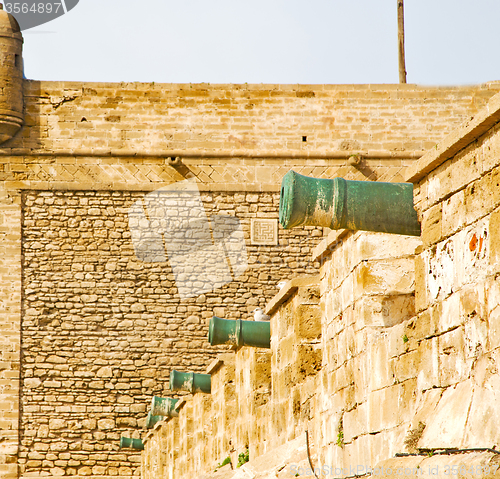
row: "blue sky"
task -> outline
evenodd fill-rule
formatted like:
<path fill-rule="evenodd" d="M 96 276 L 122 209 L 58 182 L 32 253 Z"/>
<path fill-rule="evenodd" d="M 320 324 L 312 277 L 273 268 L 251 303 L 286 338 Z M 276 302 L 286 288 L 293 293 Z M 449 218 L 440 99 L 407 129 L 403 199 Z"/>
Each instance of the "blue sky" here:
<path fill-rule="evenodd" d="M 23 32 L 25 72 L 29 79 L 44 80 L 173 82 L 252 83 L 398 83 L 396 0 L 246 0 L 184 0 L 180 1 L 160 0 L 81 0 L 76 7 L 56 20 Z M 481 83 L 500 79 L 500 0 L 405 0 L 406 62 L 409 83 L 429 85 L 455 85 Z"/>

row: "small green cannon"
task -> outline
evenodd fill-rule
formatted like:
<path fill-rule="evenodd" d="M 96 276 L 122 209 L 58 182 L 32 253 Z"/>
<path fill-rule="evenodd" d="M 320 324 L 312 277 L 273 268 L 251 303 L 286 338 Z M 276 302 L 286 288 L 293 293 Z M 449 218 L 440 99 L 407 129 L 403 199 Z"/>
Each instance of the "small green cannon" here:
<path fill-rule="evenodd" d="M 153 396 L 151 403 L 150 413 L 154 416 L 158 416 L 173 417 L 178 416 L 178 411 L 174 408 L 178 401 L 178 399 L 170 398 L 165 398 Z"/>
<path fill-rule="evenodd" d="M 180 372 L 172 369 L 170 376 L 170 389 L 173 391 L 183 390 L 192 393 L 201 392 L 209 394 L 211 393 L 211 376 L 208 374 L 201 374 L 190 372 Z"/>
<path fill-rule="evenodd" d="M 371 181 L 352 181 L 341 178 L 321 179 L 303 176 L 291 170 L 284 177 L 281 185 L 279 214 L 280 224 L 286 229 L 306 225 L 327 227 L 333 229 L 342 229 L 359 230 L 417 236 L 420 236 L 420 225 L 413 203 L 413 185 L 409 183 L 391 183 Z"/>
<path fill-rule="evenodd" d="M 150 411 L 147 416 L 146 423 L 146 428 L 149 429 L 153 427 L 154 427 L 155 424 L 162 420 L 163 420 L 164 416 L 160 415 L 153 415 Z"/>
<path fill-rule="evenodd" d="M 262 321 L 226 320 L 215 316 L 210 319 L 208 339 L 211 345 L 230 344 L 237 346 L 247 346 L 270 349 L 270 322 Z"/>
<path fill-rule="evenodd" d="M 144 449 L 144 445 L 142 440 L 140 439 L 129 438 L 125 437 L 121 437 L 120 440 L 120 448 L 130 448 L 138 450 L 142 450 Z"/>

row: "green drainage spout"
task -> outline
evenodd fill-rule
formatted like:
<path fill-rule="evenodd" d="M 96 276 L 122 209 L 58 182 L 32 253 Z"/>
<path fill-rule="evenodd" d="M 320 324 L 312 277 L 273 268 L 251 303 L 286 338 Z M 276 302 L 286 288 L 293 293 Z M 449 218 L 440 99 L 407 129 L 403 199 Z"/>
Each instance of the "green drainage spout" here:
<path fill-rule="evenodd" d="M 247 346 L 270 349 L 270 322 L 266 321 L 253 321 L 231 320 L 226 320 L 215 316 L 210 319 L 208 339 L 211 345 L 230 344 L 237 346 Z"/>
<path fill-rule="evenodd" d="M 144 449 L 144 445 L 142 440 L 140 439 L 136 439 L 124 437 L 120 437 L 120 448 L 130 448 L 139 450 L 143 450 Z"/>
<path fill-rule="evenodd" d="M 147 416 L 146 423 L 146 428 L 149 429 L 153 427 L 154 427 L 155 424 L 163 420 L 164 416 L 162 415 L 153 415 L 150 410 Z"/>
<path fill-rule="evenodd" d="M 158 396 L 153 396 L 151 403 L 150 413 L 154 416 L 158 416 L 175 417 L 179 415 L 178 411 L 174 408 L 179 399 L 156 397 Z"/>
<path fill-rule="evenodd" d="M 284 176 L 281 186 L 279 214 L 280 223 L 285 229 L 306 225 L 327 227 L 333 229 L 342 229 L 359 230 L 417 236 L 420 236 L 420 225 L 413 203 L 413 185 L 409 183 L 391 183 L 371 181 L 352 181 L 341 178 L 327 179 L 310 178 L 299 174 L 291 170 Z"/>
<path fill-rule="evenodd" d="M 185 390 L 191 393 L 201 392 L 209 394 L 211 393 L 211 376 L 208 374 L 200 374 L 189 372 L 184 373 L 172 369 L 170 376 L 170 389 L 173 391 Z"/>

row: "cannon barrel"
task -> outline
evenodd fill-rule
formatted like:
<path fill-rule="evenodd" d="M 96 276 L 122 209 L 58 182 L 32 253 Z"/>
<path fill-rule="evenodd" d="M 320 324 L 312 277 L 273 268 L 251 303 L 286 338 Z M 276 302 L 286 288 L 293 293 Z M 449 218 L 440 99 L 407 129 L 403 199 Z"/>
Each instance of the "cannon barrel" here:
<path fill-rule="evenodd" d="M 342 229 L 359 230 L 417 236 L 420 236 L 420 225 L 413 203 L 413 185 L 409 183 L 391 183 L 371 181 L 352 181 L 341 178 L 327 179 L 313 178 L 301 175 L 291 170 L 284 177 L 281 184 L 279 214 L 280 223 L 286 229 L 306 225 L 327 227 L 333 229 Z"/>
<path fill-rule="evenodd" d="M 247 346 L 270 349 L 270 323 L 266 321 L 255 321 L 227 320 L 215 316 L 210 319 L 208 339 L 211 345 L 230 344 L 237 346 Z"/>
<path fill-rule="evenodd" d="M 178 411 L 174 408 L 179 399 L 170 398 L 166 398 L 155 396 L 153 396 L 151 403 L 150 411 L 153 416 L 157 416 L 174 417 L 178 416 Z"/>
<path fill-rule="evenodd" d="M 147 416 L 146 423 L 146 428 L 149 429 L 153 427 L 154 427 L 155 424 L 162 420 L 163 420 L 164 416 L 162 415 L 153 415 L 150 410 Z"/>
<path fill-rule="evenodd" d="M 144 449 L 144 445 L 142 440 L 133 438 L 121 437 L 120 440 L 120 448 L 130 448 L 139 450 L 143 450 Z"/>
<path fill-rule="evenodd" d="M 209 394 L 211 393 L 211 376 L 208 374 L 201 374 L 190 372 L 180 372 L 172 369 L 170 376 L 170 389 L 173 391 L 183 390 L 192 393 L 201 392 Z"/>

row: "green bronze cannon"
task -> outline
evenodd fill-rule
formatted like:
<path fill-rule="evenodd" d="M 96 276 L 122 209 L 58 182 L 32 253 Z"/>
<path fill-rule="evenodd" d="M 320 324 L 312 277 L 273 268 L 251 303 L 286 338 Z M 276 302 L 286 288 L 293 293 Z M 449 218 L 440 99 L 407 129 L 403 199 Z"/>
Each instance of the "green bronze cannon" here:
<path fill-rule="evenodd" d="M 170 391 L 176 391 L 183 390 L 192 393 L 201 392 L 209 394 L 211 393 L 211 376 L 208 374 L 201 374 L 190 372 L 185 372 L 185 373 L 174 370 L 172 370 L 170 376 Z"/>
<path fill-rule="evenodd" d="M 158 416 L 173 417 L 178 416 L 178 411 L 174 408 L 178 401 L 178 399 L 157 397 L 158 396 L 153 396 L 151 403 L 150 413 L 154 416 Z"/>
<path fill-rule="evenodd" d="M 230 344 L 237 346 L 247 346 L 270 349 L 270 323 L 266 321 L 254 321 L 232 320 L 226 320 L 215 316 L 210 319 L 208 339 L 211 345 Z"/>
<path fill-rule="evenodd" d="M 327 227 L 333 229 L 342 229 L 359 230 L 417 236 L 420 236 L 420 225 L 413 203 L 413 185 L 409 183 L 390 183 L 371 181 L 352 181 L 341 178 L 327 179 L 310 178 L 299 174 L 291 170 L 284 177 L 281 185 L 279 215 L 280 223 L 285 229 L 306 225 Z"/>
<path fill-rule="evenodd" d="M 136 439 L 124 437 L 120 437 L 120 448 L 130 448 L 139 450 L 143 450 L 144 449 L 144 445 L 142 440 L 140 439 Z"/>
<path fill-rule="evenodd" d="M 146 423 L 146 428 L 149 429 L 153 427 L 154 427 L 155 424 L 163 420 L 164 416 L 160 415 L 153 415 L 150 411 L 147 416 Z"/>

